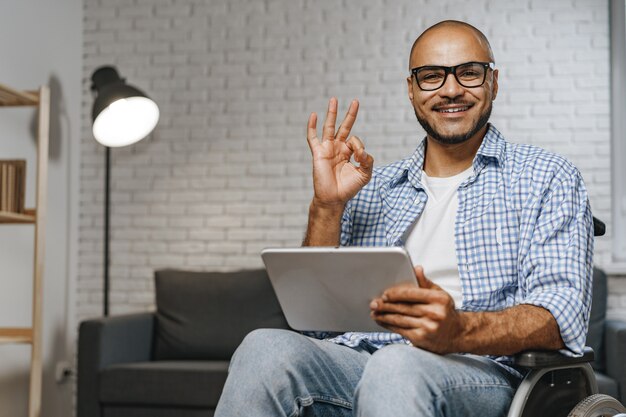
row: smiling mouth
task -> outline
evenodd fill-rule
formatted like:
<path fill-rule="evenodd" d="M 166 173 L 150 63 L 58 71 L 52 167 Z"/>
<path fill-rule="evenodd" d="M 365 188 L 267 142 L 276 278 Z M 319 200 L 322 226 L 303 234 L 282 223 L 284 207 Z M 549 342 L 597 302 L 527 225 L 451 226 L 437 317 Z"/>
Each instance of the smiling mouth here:
<path fill-rule="evenodd" d="M 444 108 L 435 108 L 434 110 L 440 113 L 456 113 L 466 111 L 472 106 L 469 105 L 467 106 L 458 107 Z"/>

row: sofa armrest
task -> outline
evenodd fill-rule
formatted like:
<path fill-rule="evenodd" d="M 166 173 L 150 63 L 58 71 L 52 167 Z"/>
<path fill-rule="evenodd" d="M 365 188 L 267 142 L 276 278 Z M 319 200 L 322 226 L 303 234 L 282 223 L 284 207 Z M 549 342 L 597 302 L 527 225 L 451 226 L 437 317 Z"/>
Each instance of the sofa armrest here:
<path fill-rule="evenodd" d="M 148 361 L 152 356 L 154 313 L 149 312 L 86 320 L 81 323 L 79 329 L 78 352 L 77 399 L 77 417 L 100 417 L 101 413 L 98 395 L 98 379 L 100 370 L 112 364 L 129 362 Z"/>
<path fill-rule="evenodd" d="M 618 388 L 621 402 L 626 402 L 626 363 L 623 358 L 626 358 L 626 322 L 615 320 L 606 320 L 605 337 L 604 343 L 606 356 L 606 373 L 618 382 Z"/>

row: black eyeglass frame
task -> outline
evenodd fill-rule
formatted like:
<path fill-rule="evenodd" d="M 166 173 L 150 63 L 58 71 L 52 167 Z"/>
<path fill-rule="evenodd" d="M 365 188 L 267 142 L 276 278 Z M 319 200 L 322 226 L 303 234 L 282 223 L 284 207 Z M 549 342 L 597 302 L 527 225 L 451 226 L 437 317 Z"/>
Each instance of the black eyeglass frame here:
<path fill-rule="evenodd" d="M 444 66 L 430 65 L 422 66 L 411 69 L 411 74 L 414 78 L 419 88 L 423 91 L 436 91 L 444 85 L 448 77 L 448 75 L 453 74 L 457 82 L 462 86 L 466 88 L 474 88 L 481 87 L 485 82 L 488 69 L 495 70 L 495 62 L 485 62 L 472 61 L 452 66 Z M 485 70 L 482 81 L 480 84 L 472 86 L 467 86 L 459 80 L 456 71 L 457 67 L 462 67 L 471 64 L 477 64 L 483 66 Z M 444 69 L 444 76 L 440 85 L 435 88 L 423 88 L 419 83 L 417 75 L 419 71 L 425 69 Z"/>

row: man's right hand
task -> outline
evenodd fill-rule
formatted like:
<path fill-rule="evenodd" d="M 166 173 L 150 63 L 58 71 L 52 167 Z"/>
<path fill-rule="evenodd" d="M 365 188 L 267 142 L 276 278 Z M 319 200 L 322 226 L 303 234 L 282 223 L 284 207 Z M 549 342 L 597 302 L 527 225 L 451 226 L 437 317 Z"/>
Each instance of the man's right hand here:
<path fill-rule="evenodd" d="M 321 141 L 316 134 L 317 116 L 315 112 L 311 114 L 308 121 L 307 140 L 313 156 L 313 168 L 314 198 L 312 204 L 320 208 L 343 208 L 346 202 L 356 195 L 358 191 L 371 180 L 374 158 L 366 152 L 363 144 L 357 136 L 349 136 L 357 115 L 359 104 L 357 100 L 353 100 L 343 121 L 336 132 L 335 128 L 337 113 L 337 98 L 330 98 Z M 358 165 L 350 163 L 351 156 Z"/>

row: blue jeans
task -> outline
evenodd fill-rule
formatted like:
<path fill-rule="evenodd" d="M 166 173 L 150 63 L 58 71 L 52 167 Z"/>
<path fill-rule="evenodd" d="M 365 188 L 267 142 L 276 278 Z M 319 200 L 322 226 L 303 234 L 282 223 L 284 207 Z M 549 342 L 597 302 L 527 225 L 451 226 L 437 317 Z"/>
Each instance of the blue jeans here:
<path fill-rule="evenodd" d="M 370 353 L 366 347 L 352 348 L 307 337 L 291 331 L 274 329 L 253 330 L 244 340 L 233 357 L 224 389 L 215 413 L 215 417 L 246 416 L 262 417 L 295 416 L 343 417 L 356 416 L 394 417 L 411 416 L 448 416 L 452 417 L 471 416 L 489 417 L 506 416 L 516 388 L 522 377 L 519 373 L 485 357 L 473 355 L 439 355 L 406 345 L 390 345 Z"/>

